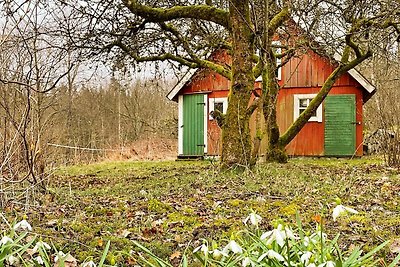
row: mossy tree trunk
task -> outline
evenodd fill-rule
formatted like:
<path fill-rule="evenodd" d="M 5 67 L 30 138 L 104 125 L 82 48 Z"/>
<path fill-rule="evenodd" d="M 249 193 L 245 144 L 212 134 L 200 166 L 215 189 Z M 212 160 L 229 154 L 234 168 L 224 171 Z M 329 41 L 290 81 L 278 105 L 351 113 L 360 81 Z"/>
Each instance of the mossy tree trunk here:
<path fill-rule="evenodd" d="M 229 10 L 229 18 L 231 31 L 232 45 L 232 75 L 228 109 L 226 114 L 222 131 L 222 149 L 221 162 L 223 168 L 249 167 L 252 165 L 251 156 L 251 148 L 252 150 L 249 123 L 250 115 L 247 111 L 250 99 L 251 93 L 254 87 L 255 78 L 252 70 L 253 66 L 252 58 L 254 53 L 253 33 L 250 24 L 249 0 L 231 0 Z"/>
<path fill-rule="evenodd" d="M 266 125 L 266 134 L 268 141 L 267 149 L 265 152 L 265 158 L 267 162 L 275 161 L 280 162 L 287 162 L 287 156 L 285 152 L 285 146 L 282 146 L 279 141 L 280 136 L 280 132 L 277 120 L 277 112 L 276 108 L 278 95 L 280 87 L 278 83 L 277 70 L 279 66 L 277 66 L 277 55 L 276 50 L 273 46 L 273 39 L 277 30 L 290 16 L 289 8 L 286 6 L 269 21 L 265 21 L 264 31 L 262 43 L 263 50 L 261 51 L 262 73 L 261 71 L 263 90 L 262 96 L 263 102 L 263 113 Z"/>
<path fill-rule="evenodd" d="M 276 107 L 279 90 L 280 89 L 276 75 L 277 66 L 276 59 L 272 50 L 270 46 L 268 46 L 265 55 L 263 55 L 265 64 L 262 74 L 263 82 L 263 95 L 262 95 L 264 104 L 263 108 L 263 112 L 266 125 L 266 130 L 268 141 L 267 151 L 265 153 L 265 158 L 267 162 L 287 162 L 287 156 L 285 152 L 285 146 L 281 145 L 279 141 L 280 135 L 279 127 L 277 121 L 277 112 Z"/>

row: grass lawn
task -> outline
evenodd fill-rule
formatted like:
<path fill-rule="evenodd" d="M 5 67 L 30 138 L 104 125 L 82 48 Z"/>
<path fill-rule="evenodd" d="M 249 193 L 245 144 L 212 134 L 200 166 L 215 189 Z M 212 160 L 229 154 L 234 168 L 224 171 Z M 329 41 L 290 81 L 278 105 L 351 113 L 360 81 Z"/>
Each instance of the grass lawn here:
<path fill-rule="evenodd" d="M 133 248 L 132 240 L 139 241 L 161 256 L 167 257 L 177 251 L 183 252 L 188 247 L 196 246 L 201 238 L 228 239 L 232 232 L 243 227 L 243 219 L 253 210 L 263 217 L 262 228 L 269 229 L 273 220 L 282 219 L 287 222 L 294 222 L 297 210 L 304 224 L 311 228 L 315 226 L 312 217 L 318 214 L 323 216 L 326 230 L 332 239 L 339 231 L 342 246 L 362 245 L 365 250 L 388 239 L 394 240 L 400 238 L 400 171 L 384 167 L 380 161 L 371 159 L 293 159 L 287 164 L 260 164 L 254 171 L 245 173 L 219 172 L 217 164 L 209 161 L 151 162 L 107 162 L 89 165 L 68 167 L 58 170 L 52 179 L 50 189 L 52 193 L 40 198 L 40 206 L 33 207 L 27 215 L 36 232 L 43 235 L 43 239 L 49 239 L 62 250 L 70 251 L 80 262 L 90 257 L 97 259 L 101 254 L 107 241 L 111 239 L 111 252 L 108 258 L 109 263 L 115 260 L 126 266 L 134 264 L 134 259 L 128 255 Z M 338 196 L 343 204 L 358 209 L 359 214 L 343 217 L 336 222 L 332 220 L 331 213 Z M 7 212 L 10 219 L 21 218 L 23 210 L 14 209 Z M 394 257 L 387 248 L 388 257 Z"/>

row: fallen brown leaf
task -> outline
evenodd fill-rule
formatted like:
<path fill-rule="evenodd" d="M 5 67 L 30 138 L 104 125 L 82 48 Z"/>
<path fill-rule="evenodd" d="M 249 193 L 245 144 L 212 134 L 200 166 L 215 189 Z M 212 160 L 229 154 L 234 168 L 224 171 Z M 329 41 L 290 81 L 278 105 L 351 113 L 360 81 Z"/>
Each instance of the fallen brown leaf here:
<path fill-rule="evenodd" d="M 175 251 L 174 253 L 170 255 L 170 259 L 172 262 L 172 260 L 180 258 L 181 254 L 181 252 L 179 251 Z"/>

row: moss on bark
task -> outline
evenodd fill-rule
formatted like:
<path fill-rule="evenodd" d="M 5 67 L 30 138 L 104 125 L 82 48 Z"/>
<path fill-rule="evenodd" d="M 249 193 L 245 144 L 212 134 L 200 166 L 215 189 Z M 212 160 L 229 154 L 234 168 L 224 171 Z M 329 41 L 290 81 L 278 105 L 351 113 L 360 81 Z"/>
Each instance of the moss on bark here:
<path fill-rule="evenodd" d="M 287 155 L 285 151 L 285 146 L 281 146 L 279 142 L 280 134 L 279 127 L 277 123 L 277 113 L 276 109 L 277 99 L 279 91 L 279 86 L 276 75 L 276 59 L 273 52 L 271 48 L 271 42 L 268 43 L 265 48 L 266 53 L 263 54 L 264 65 L 262 73 L 263 83 L 263 97 L 262 95 L 264 101 L 263 112 L 265 120 L 268 140 L 268 145 L 267 150 L 265 153 L 265 160 L 268 162 L 276 162 L 283 163 L 287 162 Z"/>
<path fill-rule="evenodd" d="M 252 59 L 254 52 L 254 47 L 252 30 L 249 27 L 250 23 L 249 0 L 231 0 L 229 10 L 229 20 L 231 28 L 232 48 L 232 81 L 230 91 L 228 108 L 224 123 L 222 130 L 222 148 L 221 163 L 223 168 L 244 168 L 251 167 L 252 163 L 251 158 L 251 141 L 249 123 L 250 116 L 247 111 L 247 108 L 249 103 L 255 80 L 252 69 L 253 65 Z"/>

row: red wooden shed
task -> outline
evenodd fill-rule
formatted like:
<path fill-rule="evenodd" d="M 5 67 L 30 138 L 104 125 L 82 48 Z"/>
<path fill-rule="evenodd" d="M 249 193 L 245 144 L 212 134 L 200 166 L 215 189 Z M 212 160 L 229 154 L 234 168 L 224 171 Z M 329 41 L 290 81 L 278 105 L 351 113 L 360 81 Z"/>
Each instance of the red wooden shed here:
<path fill-rule="evenodd" d="M 288 155 L 301 156 L 362 156 L 363 128 L 363 105 L 376 91 L 374 86 L 356 70 L 352 69 L 342 76 L 334 85 L 329 94 L 313 116 L 299 133 L 286 148 Z M 191 69 L 169 93 L 167 97 L 171 100 L 178 102 L 178 156 L 183 157 L 192 156 L 219 155 L 221 143 L 221 130 L 210 115 L 211 110 L 218 109 L 225 113 L 227 108 L 230 81 L 217 73 L 206 69 Z M 281 88 L 278 96 L 277 107 L 277 117 L 280 131 L 284 132 L 307 106 L 312 98 L 317 94 L 324 82 L 334 69 L 336 62 L 311 51 L 307 53 L 300 58 L 293 58 L 279 70 L 278 78 Z M 213 54 L 213 61 L 229 60 L 225 52 L 221 51 Z M 251 127 L 253 134 L 255 130 L 255 114 L 251 121 Z M 261 88 L 260 80 L 256 80 L 255 88 Z M 260 151 L 265 151 L 266 143 L 264 139 Z"/>

